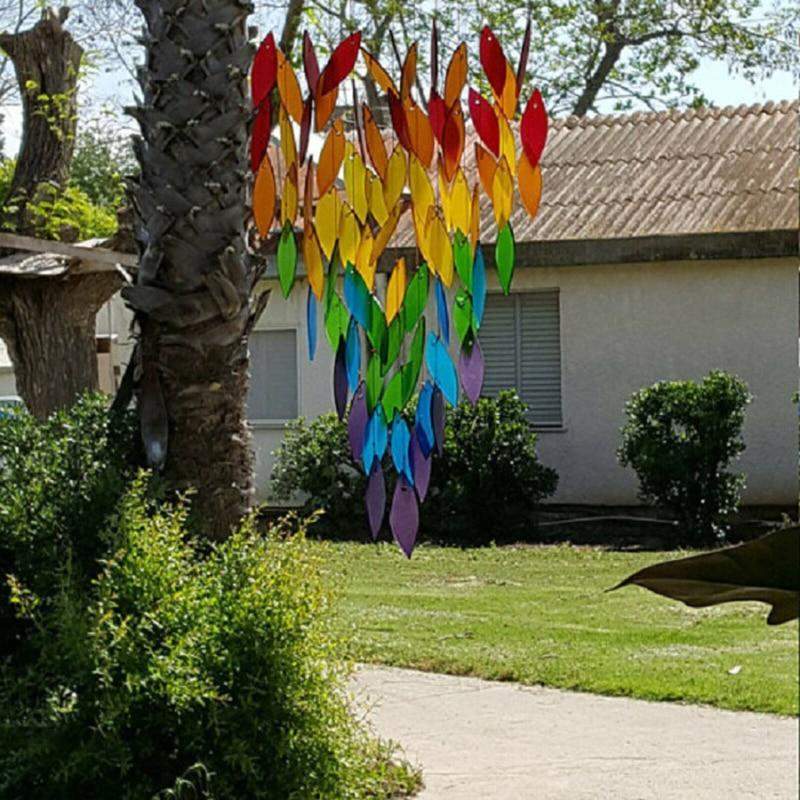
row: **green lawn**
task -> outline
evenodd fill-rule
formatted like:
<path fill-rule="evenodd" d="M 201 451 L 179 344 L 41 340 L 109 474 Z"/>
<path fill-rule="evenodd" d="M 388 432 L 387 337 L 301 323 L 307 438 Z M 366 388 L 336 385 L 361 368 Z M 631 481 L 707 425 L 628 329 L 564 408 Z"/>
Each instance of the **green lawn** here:
<path fill-rule="evenodd" d="M 556 546 L 470 549 L 420 547 L 409 562 L 392 545 L 318 544 L 329 551 L 327 558 L 341 595 L 338 615 L 351 640 L 355 659 L 419 669 L 651 699 L 707 703 L 726 708 L 796 714 L 798 710 L 798 623 L 774 627 L 765 626 L 766 605 L 736 604 L 695 611 L 632 586 L 609 594 L 603 591 L 641 567 L 679 554 L 661 553 L 622 553 L 582 547 Z"/>

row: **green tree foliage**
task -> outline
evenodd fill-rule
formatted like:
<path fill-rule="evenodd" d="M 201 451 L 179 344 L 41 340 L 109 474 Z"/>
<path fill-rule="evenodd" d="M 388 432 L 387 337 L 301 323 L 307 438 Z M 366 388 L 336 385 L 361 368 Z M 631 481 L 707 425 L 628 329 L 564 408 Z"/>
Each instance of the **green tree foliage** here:
<path fill-rule="evenodd" d="M 745 449 L 742 433 L 746 407 L 751 399 L 746 384 L 735 376 L 715 370 L 701 382 L 687 381 L 659 382 L 634 394 L 626 405 L 627 421 L 622 430 L 622 444 L 618 452 L 620 463 L 633 468 L 638 476 L 640 497 L 646 502 L 659 504 L 672 510 L 681 523 L 685 542 L 693 544 L 708 544 L 724 536 L 724 517 L 737 509 L 745 478 L 726 469 Z"/>
<path fill-rule="evenodd" d="M 441 457 L 434 455 L 431 483 L 428 496 L 421 508 L 421 525 L 423 533 L 438 539 L 485 542 L 497 539 L 530 536 L 537 504 L 555 492 L 558 474 L 540 463 L 536 451 L 536 436 L 525 416 L 526 408 L 515 392 L 502 392 L 496 400 L 482 399 L 474 406 L 465 401 L 447 412 L 444 451 Z M 364 503 L 366 479 L 360 466 L 352 460 L 346 427 L 334 414 L 325 414 L 310 422 L 300 419 L 291 424 L 278 451 L 270 488 L 276 500 L 286 502 L 301 492 L 307 496 L 305 511 L 322 508 L 325 512 L 316 530 L 327 535 L 346 536 L 366 534 Z M 393 489 L 393 472 L 387 469 L 388 497 Z"/>

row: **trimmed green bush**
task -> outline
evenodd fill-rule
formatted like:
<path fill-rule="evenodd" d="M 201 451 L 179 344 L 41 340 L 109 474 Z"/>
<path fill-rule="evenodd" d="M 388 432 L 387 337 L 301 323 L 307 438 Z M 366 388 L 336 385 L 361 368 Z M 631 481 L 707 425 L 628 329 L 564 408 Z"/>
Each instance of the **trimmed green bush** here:
<path fill-rule="evenodd" d="M 725 536 L 725 516 L 737 510 L 745 477 L 727 470 L 746 447 L 741 435 L 747 406 L 751 399 L 746 383 L 735 376 L 715 370 L 700 382 L 688 381 L 659 382 L 634 394 L 626 405 L 627 421 L 622 430 L 622 444 L 618 452 L 620 464 L 634 468 L 639 480 L 639 494 L 643 501 L 669 508 L 680 522 L 685 543 L 698 545 L 712 543 Z"/>
<path fill-rule="evenodd" d="M 558 478 L 555 471 L 540 464 L 536 451 L 536 435 L 526 418 L 526 406 L 514 391 L 500 393 L 497 399 L 482 399 L 474 406 L 465 401 L 446 413 L 445 449 L 441 457 L 435 455 L 428 497 L 421 509 L 421 532 L 435 539 L 480 542 L 531 536 L 535 511 L 541 501 L 555 492 Z M 360 466 L 351 459 L 346 427 L 334 414 L 326 414 L 310 422 L 300 419 L 290 425 L 278 452 L 270 486 L 273 498 L 286 503 L 300 491 L 308 497 L 303 510 L 323 509 L 325 513 L 313 530 L 323 535 L 362 536 L 367 531 L 364 508 L 366 479 Z M 388 453 L 385 459 L 389 497 L 393 488 L 393 474 Z"/>
<path fill-rule="evenodd" d="M 419 785 L 419 776 L 391 758 L 391 750 L 367 735 L 352 715 L 345 689 L 347 670 L 342 643 L 332 629 L 329 594 L 322 579 L 322 552 L 307 545 L 302 534 L 274 528 L 264 537 L 250 519 L 227 541 L 218 545 L 193 539 L 187 526 L 188 504 L 165 504 L 147 476 L 135 477 L 129 461 L 130 418 L 110 422 L 99 398 L 84 398 L 75 408 L 41 424 L 22 411 L 0 420 L 0 550 L 3 556 L 3 589 L 0 600 L 5 648 L 0 666 L 0 796 L 9 800 L 199 798 L 210 800 L 359 800 L 400 796 Z"/>

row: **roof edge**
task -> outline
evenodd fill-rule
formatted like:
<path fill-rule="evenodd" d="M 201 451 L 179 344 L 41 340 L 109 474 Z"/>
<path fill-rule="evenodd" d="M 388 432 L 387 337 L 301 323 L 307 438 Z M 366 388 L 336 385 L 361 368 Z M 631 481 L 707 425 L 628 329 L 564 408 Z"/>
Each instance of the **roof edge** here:
<path fill-rule="evenodd" d="M 800 253 L 798 229 L 690 234 L 601 239 L 526 241 L 517 243 L 516 260 L 518 267 L 543 267 L 586 266 L 674 261 L 715 260 L 732 260 L 786 257 L 797 257 Z M 380 270 L 385 271 L 401 255 L 414 264 L 418 260 L 415 248 L 388 249 L 381 258 Z M 493 247 L 484 247 L 484 254 L 488 264 L 494 265 Z"/>

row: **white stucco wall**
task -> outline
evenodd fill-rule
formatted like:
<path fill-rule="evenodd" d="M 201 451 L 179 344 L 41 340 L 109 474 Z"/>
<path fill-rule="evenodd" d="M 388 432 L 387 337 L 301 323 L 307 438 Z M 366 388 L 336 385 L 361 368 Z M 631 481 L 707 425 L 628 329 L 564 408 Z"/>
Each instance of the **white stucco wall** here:
<path fill-rule="evenodd" d="M 543 461 L 559 470 L 560 482 L 556 502 L 619 505 L 637 504 L 635 474 L 617 465 L 616 454 L 626 401 L 635 390 L 661 379 L 700 379 L 712 369 L 727 369 L 746 380 L 755 399 L 748 410 L 745 434 L 747 448 L 737 467 L 748 476 L 744 500 L 748 504 L 795 504 L 797 497 L 797 415 L 791 399 L 798 382 L 798 269 L 793 259 L 751 261 L 691 262 L 590 267 L 518 268 L 514 281 L 514 291 L 557 288 L 560 293 L 564 427 L 560 430 L 539 432 L 539 449 Z M 298 327 L 299 409 L 307 418 L 332 408 L 332 357 L 321 327 L 317 359 L 310 365 L 306 354 L 305 287 L 297 287 L 287 302 L 274 291 L 259 327 Z M 281 439 L 280 428 L 254 431 L 262 498 L 272 463 L 271 454 Z"/>

